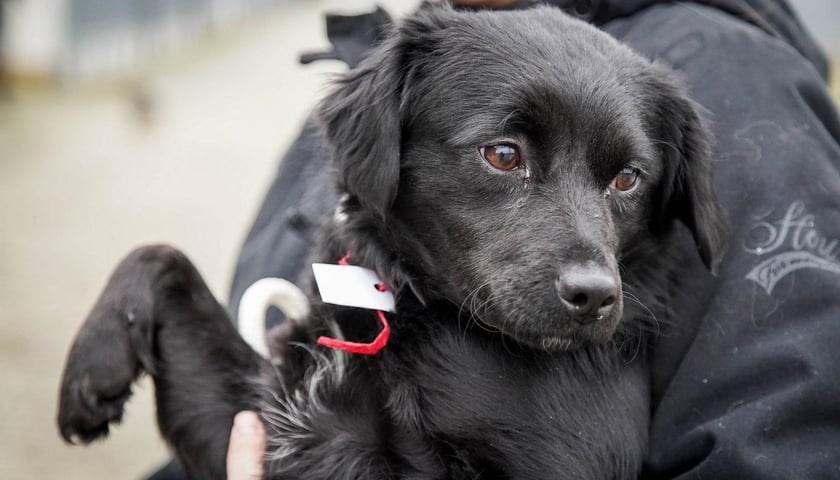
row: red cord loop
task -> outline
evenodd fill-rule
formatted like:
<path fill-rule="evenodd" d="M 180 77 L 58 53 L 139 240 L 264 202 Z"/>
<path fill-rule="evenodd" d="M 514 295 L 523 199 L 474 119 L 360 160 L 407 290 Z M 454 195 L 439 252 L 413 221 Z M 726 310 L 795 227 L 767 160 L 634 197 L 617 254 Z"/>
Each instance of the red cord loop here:
<path fill-rule="evenodd" d="M 386 346 L 390 335 L 390 328 L 384 314 L 381 310 L 377 310 L 376 312 L 383 327 L 381 331 L 373 341 L 369 343 L 362 343 L 340 340 L 324 336 L 319 337 L 317 341 L 319 345 L 346 351 L 350 353 L 369 355 L 373 355 L 377 353 Z"/>
<path fill-rule="evenodd" d="M 349 258 L 351 257 L 351 253 L 347 252 L 338 262 L 339 265 L 345 266 L 349 265 Z"/>
<path fill-rule="evenodd" d="M 377 315 L 383 328 L 374 340 L 368 343 L 363 343 L 341 340 L 325 336 L 320 336 L 317 340 L 317 344 L 327 347 L 346 351 L 350 353 L 369 355 L 373 355 L 377 353 L 386 346 L 390 335 L 390 328 L 384 313 L 380 310 L 376 310 Z M 349 265 L 350 252 L 347 252 L 338 262 L 339 265 Z M 374 286 L 381 292 L 388 290 L 387 285 L 381 283 Z"/>

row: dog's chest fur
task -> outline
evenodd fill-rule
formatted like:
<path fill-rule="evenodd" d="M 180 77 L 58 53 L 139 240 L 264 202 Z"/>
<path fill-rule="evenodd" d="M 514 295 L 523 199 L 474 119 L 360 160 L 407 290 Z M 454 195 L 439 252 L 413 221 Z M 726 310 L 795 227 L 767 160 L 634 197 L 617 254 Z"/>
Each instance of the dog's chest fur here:
<path fill-rule="evenodd" d="M 640 362 L 626 363 L 613 346 L 592 347 L 569 353 L 548 353 L 525 349 L 459 315 L 456 307 L 445 304 L 419 305 L 415 298 L 399 301 L 399 314 L 392 319 L 392 335 L 388 347 L 375 356 L 349 356 L 343 376 L 330 378 L 325 389 L 337 393 L 321 400 L 321 408 L 333 410 L 341 422 L 354 421 L 342 425 L 357 446 L 369 440 L 371 449 L 388 452 L 393 478 L 510 479 L 564 478 L 575 479 L 634 478 L 643 457 L 648 418 L 648 389 Z M 329 312 L 353 335 L 376 323 L 373 312 L 326 308 L 321 314 Z M 363 458 L 368 446 L 348 454 Z M 288 431 L 277 433 L 278 437 L 290 437 Z"/>

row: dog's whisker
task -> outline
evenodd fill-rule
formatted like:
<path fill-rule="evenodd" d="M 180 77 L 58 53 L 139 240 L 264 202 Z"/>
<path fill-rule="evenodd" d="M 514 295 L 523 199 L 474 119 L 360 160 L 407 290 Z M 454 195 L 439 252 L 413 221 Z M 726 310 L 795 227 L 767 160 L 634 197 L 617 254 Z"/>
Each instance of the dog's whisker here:
<path fill-rule="evenodd" d="M 491 294 L 479 304 L 480 299 L 477 294 L 479 289 L 489 286 L 490 282 L 488 281 L 473 291 L 471 296 L 469 309 L 470 315 L 467 323 L 462 331 L 463 335 L 466 337 L 468 329 L 471 324 L 489 333 L 502 333 L 502 331 L 486 322 L 484 318 L 487 312 L 487 307 L 495 301 L 495 296 Z M 484 315 L 480 312 L 484 309 Z M 464 303 L 466 303 L 466 298 Z"/>
<path fill-rule="evenodd" d="M 681 152 L 679 148 L 677 146 L 670 142 L 663 140 L 653 138 L 655 139 L 651 139 L 651 142 L 655 145 L 664 145 L 670 147 L 675 153 L 680 154 Z"/>
<path fill-rule="evenodd" d="M 514 109 L 500 122 L 498 131 L 500 136 L 504 135 L 503 134 L 506 130 L 507 122 L 514 116 L 519 113 L 519 109 Z"/>
<path fill-rule="evenodd" d="M 648 331 L 659 334 L 661 330 L 659 320 L 651 308 L 650 308 L 643 302 L 631 291 L 629 289 L 625 283 L 622 283 L 623 287 L 623 296 L 635 304 L 641 307 L 647 314 L 646 318 L 649 322 L 633 322 L 637 323 L 641 333 Z"/>
<path fill-rule="evenodd" d="M 484 309 L 486 315 L 486 310 L 489 305 L 494 301 L 494 297 L 492 295 L 479 305 L 474 308 L 471 314 L 470 319 L 474 325 L 481 329 L 490 333 L 501 333 L 502 331 L 492 326 L 485 321 L 484 322 L 483 316 L 479 314 L 479 310 Z"/>
<path fill-rule="evenodd" d="M 503 318 L 502 325 L 503 331 L 508 323 L 515 325 L 522 323 L 525 319 L 522 318 L 523 314 L 515 311 L 509 313 Z M 517 356 L 518 354 L 512 351 L 510 347 L 507 342 L 509 339 L 508 335 L 501 335 L 501 342 L 503 346 L 508 353 L 513 356 Z M 515 316 L 517 318 L 511 318 Z"/>
<path fill-rule="evenodd" d="M 471 291 L 464 299 L 459 306 L 457 317 L 458 323 L 458 327 L 465 335 L 469 328 L 471 322 L 475 322 L 475 319 L 481 317 L 477 317 L 476 302 L 479 298 L 478 294 L 481 289 L 489 286 L 490 282 L 488 281 Z M 467 304 L 469 304 L 467 310 L 470 315 L 467 319 L 467 322 L 462 328 L 461 323 L 461 318 Z M 487 300 L 483 303 L 486 304 Z"/>

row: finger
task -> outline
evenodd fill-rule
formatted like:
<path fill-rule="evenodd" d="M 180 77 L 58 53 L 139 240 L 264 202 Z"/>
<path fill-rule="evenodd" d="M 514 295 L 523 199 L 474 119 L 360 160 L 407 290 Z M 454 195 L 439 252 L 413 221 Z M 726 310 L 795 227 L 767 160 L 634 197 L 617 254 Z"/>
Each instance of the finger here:
<path fill-rule="evenodd" d="M 255 480 L 262 479 L 265 444 L 265 430 L 259 417 L 253 412 L 244 411 L 238 413 L 234 420 L 227 456 L 227 471 L 229 480 Z"/>

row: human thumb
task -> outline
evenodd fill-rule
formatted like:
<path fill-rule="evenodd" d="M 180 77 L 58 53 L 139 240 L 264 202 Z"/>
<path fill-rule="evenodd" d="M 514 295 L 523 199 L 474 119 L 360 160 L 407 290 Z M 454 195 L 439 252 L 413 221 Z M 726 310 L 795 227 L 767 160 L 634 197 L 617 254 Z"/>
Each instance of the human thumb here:
<path fill-rule="evenodd" d="M 263 424 L 256 413 L 248 411 L 242 411 L 235 416 L 227 455 L 227 479 L 232 480 L 258 480 L 263 478 L 263 465 L 266 439 Z"/>

